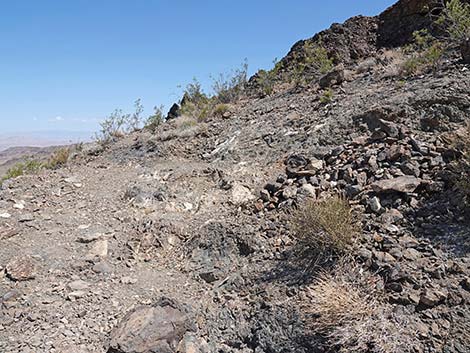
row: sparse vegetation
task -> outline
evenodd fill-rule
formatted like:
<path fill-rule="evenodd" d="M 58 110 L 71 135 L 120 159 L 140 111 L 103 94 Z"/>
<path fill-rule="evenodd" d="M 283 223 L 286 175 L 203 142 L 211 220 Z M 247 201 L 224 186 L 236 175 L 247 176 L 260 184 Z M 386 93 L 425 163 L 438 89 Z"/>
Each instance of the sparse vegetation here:
<path fill-rule="evenodd" d="M 198 120 L 204 120 L 209 114 L 209 112 L 213 103 L 211 99 L 205 94 L 199 81 L 195 78 L 193 78 L 193 81 L 187 85 L 184 91 L 183 98 L 181 104 L 181 114 L 184 115 L 196 118 Z"/>
<path fill-rule="evenodd" d="M 234 70 L 229 74 L 221 74 L 217 77 L 212 77 L 213 85 L 212 83 L 212 88 L 214 92 L 216 100 L 220 103 L 229 103 L 237 100 L 242 92 L 247 81 L 248 69 L 248 64 L 246 58 L 239 69 Z"/>
<path fill-rule="evenodd" d="M 62 148 L 61 148 L 54 152 L 45 165 L 46 168 L 51 169 L 56 169 L 61 167 L 67 164 L 68 161 L 70 156 L 70 149 L 66 147 Z"/>
<path fill-rule="evenodd" d="M 154 107 L 154 111 L 152 115 L 148 117 L 145 123 L 145 128 L 146 128 L 152 131 L 155 131 L 164 121 L 165 120 L 163 111 L 163 107 L 162 105 L 160 106 L 156 106 Z"/>
<path fill-rule="evenodd" d="M 305 41 L 303 48 L 303 56 L 296 58 L 297 63 L 292 72 L 292 81 L 297 85 L 306 83 L 309 78 L 314 78 L 327 73 L 332 70 L 334 66 L 334 62 L 332 58 L 330 58 L 327 50 L 323 45 L 321 38 L 315 43 L 310 42 L 312 41 Z"/>
<path fill-rule="evenodd" d="M 230 111 L 230 109 L 229 105 L 225 104 L 217 104 L 213 110 L 213 112 L 214 116 L 221 117 L 226 113 Z"/>
<path fill-rule="evenodd" d="M 36 160 L 29 159 L 24 162 L 17 163 L 9 169 L 6 173 L 0 180 L 0 186 L 7 180 L 11 179 L 27 174 L 31 174 L 36 173 L 40 170 L 46 166 L 44 164 Z"/>
<path fill-rule="evenodd" d="M 293 220 L 293 225 L 294 231 L 304 248 L 303 251 L 304 255 L 311 259 L 311 264 L 315 265 L 321 262 L 327 262 L 339 255 L 346 253 L 353 243 L 358 232 L 358 226 L 352 214 L 351 209 L 347 200 L 339 196 L 333 196 L 327 199 L 319 201 L 309 201 L 297 210 Z"/>
<path fill-rule="evenodd" d="M 444 53 L 444 47 L 442 43 L 438 41 L 424 29 L 419 31 L 414 31 L 413 36 L 414 40 L 412 44 L 405 48 L 405 54 L 408 54 L 408 58 L 403 62 L 401 70 L 402 74 L 406 76 L 418 74 L 430 69 L 434 71 L 438 68 L 439 64 Z"/>
<path fill-rule="evenodd" d="M 273 69 L 267 71 L 265 70 L 259 70 L 257 74 L 257 79 L 256 81 L 261 90 L 262 94 L 269 96 L 274 92 L 274 88 L 276 83 L 276 79 L 279 74 L 281 66 L 280 62 L 276 58 L 273 62 L 274 66 Z"/>
<path fill-rule="evenodd" d="M 113 141 L 123 136 L 128 133 L 138 130 L 142 122 L 143 107 L 140 98 L 134 102 L 135 111 L 131 114 L 124 113 L 121 109 L 117 109 L 113 112 L 104 120 L 100 124 L 100 131 L 95 135 L 95 140 L 103 146 L 106 146 Z"/>
<path fill-rule="evenodd" d="M 386 301 L 383 292 L 384 285 L 381 278 L 343 259 L 332 271 L 321 273 L 310 289 L 312 299 L 305 311 L 310 315 L 307 321 L 314 327 L 315 331 L 322 333 L 328 338 L 330 344 L 338 348 L 340 352 L 355 352 L 398 353 L 407 352 L 415 335 L 409 328 L 405 319 L 393 313 L 392 308 Z"/>
<path fill-rule="evenodd" d="M 323 104 L 327 104 L 333 101 L 334 94 L 332 89 L 330 88 L 329 88 L 325 90 L 320 98 L 320 102 Z"/>
<path fill-rule="evenodd" d="M 436 24 L 443 28 L 446 34 L 446 39 L 452 43 L 460 44 L 461 41 L 469 37 L 470 37 L 470 4 L 457 0 L 451 0 L 449 1 L 441 1 L 440 9 L 441 11 L 439 16 L 436 21 Z"/>

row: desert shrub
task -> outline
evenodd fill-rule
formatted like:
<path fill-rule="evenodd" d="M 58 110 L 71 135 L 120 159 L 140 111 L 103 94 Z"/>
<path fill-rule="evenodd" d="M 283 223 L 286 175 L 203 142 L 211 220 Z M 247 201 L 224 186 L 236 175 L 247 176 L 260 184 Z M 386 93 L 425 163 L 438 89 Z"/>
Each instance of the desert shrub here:
<path fill-rule="evenodd" d="M 155 131 L 161 123 L 163 123 L 165 119 L 164 116 L 163 109 L 163 105 L 160 106 L 156 106 L 155 105 L 153 114 L 148 117 L 145 123 L 145 128 L 146 128 L 152 131 Z"/>
<path fill-rule="evenodd" d="M 321 273 L 310 288 L 311 302 L 306 303 L 307 322 L 318 332 L 326 336 L 330 344 L 341 352 L 374 353 L 398 353 L 407 352 L 412 349 L 415 334 L 410 328 L 408 322 L 404 316 L 400 316 L 394 313 L 391 305 L 387 304 L 383 291 L 384 284 L 381 278 L 353 264 L 349 261 L 343 260 L 331 271 Z"/>
<path fill-rule="evenodd" d="M 268 96 L 273 93 L 277 78 L 280 72 L 281 64 L 277 59 L 272 60 L 274 65 L 273 69 L 267 71 L 265 70 L 258 70 L 256 82 L 260 89 L 263 94 Z"/>
<path fill-rule="evenodd" d="M 23 162 L 17 163 L 10 168 L 8 170 L 4 176 L 0 180 L 0 186 L 7 180 L 11 179 L 27 174 L 32 174 L 37 172 L 44 168 L 44 164 L 39 161 L 30 159 Z"/>
<path fill-rule="evenodd" d="M 303 46 L 302 55 L 294 59 L 296 63 L 291 74 L 291 80 L 296 84 L 303 84 L 310 78 L 318 77 L 320 75 L 325 74 L 332 70 L 334 66 L 334 62 L 332 58 L 329 57 L 327 49 L 323 45 L 321 38 L 315 43 L 310 42 L 312 41 L 306 41 Z"/>
<path fill-rule="evenodd" d="M 117 109 L 113 112 L 105 119 L 100 124 L 100 130 L 95 136 L 96 141 L 103 146 L 105 146 L 128 133 L 138 130 L 142 122 L 142 117 L 143 107 L 139 98 L 134 104 L 135 111 L 131 114 L 125 113 L 120 109 Z"/>
<path fill-rule="evenodd" d="M 184 88 L 183 98 L 181 102 L 181 110 L 180 108 L 181 115 L 189 116 L 194 118 L 198 120 L 203 120 L 207 118 L 214 104 L 214 99 L 212 99 L 205 94 L 199 81 L 195 78 L 193 78 L 193 81 L 187 85 L 185 89 Z"/>
<path fill-rule="evenodd" d="M 325 90 L 320 98 L 320 102 L 323 104 L 325 104 L 329 103 L 333 101 L 334 94 L 331 88 L 327 88 L 329 89 Z"/>
<path fill-rule="evenodd" d="M 67 164 L 68 161 L 70 156 L 70 149 L 68 148 L 60 148 L 53 153 L 46 164 L 45 165 L 46 168 L 51 169 L 56 169 L 61 167 Z"/>
<path fill-rule="evenodd" d="M 413 36 L 414 40 L 412 44 L 406 47 L 404 50 L 408 57 L 403 63 L 401 70 L 402 74 L 406 76 L 418 74 L 430 69 L 434 71 L 437 69 L 444 53 L 444 47 L 442 43 L 438 41 L 424 29 L 419 31 L 414 31 Z"/>
<path fill-rule="evenodd" d="M 448 1 L 441 1 L 440 8 L 441 11 L 435 23 L 440 26 L 445 32 L 448 40 L 459 44 L 463 40 L 470 37 L 470 4 L 457 0 L 452 0 Z"/>
<path fill-rule="evenodd" d="M 248 64 L 246 58 L 240 68 L 234 70 L 228 74 L 220 74 L 216 78 L 212 77 L 212 88 L 214 92 L 216 98 L 218 102 L 223 103 L 229 103 L 237 100 L 242 92 L 247 81 L 248 69 Z"/>
<path fill-rule="evenodd" d="M 230 106 L 226 104 L 218 104 L 214 107 L 213 111 L 213 115 L 219 117 L 221 117 L 226 113 L 230 111 Z"/>
<path fill-rule="evenodd" d="M 293 229 L 303 248 L 303 255 L 310 259 L 310 264 L 314 266 L 322 262 L 327 262 L 342 254 L 346 253 L 354 241 L 358 232 L 357 222 L 353 216 L 348 201 L 340 196 L 333 196 L 327 199 L 319 201 L 309 201 L 297 210 L 293 216 Z"/>

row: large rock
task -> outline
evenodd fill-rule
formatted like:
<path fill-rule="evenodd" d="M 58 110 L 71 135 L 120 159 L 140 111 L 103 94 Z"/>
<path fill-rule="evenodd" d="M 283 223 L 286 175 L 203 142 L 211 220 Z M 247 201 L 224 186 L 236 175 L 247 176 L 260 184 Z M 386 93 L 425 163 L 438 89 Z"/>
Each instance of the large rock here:
<path fill-rule="evenodd" d="M 372 189 L 376 192 L 393 192 L 410 193 L 415 191 L 420 184 L 421 186 L 422 180 L 418 178 L 410 176 L 401 176 L 395 178 L 377 181 L 371 185 Z"/>
<path fill-rule="evenodd" d="M 461 54 L 464 61 L 464 62 L 469 63 L 470 63 L 470 38 L 468 38 L 462 42 L 461 47 Z"/>
<path fill-rule="evenodd" d="M 167 298 L 163 298 L 156 304 L 152 306 L 141 306 L 128 313 L 112 333 L 109 346 L 108 353 L 174 353 L 186 332 L 194 330 L 194 325 L 191 320 L 187 309 L 182 307 L 174 301 Z"/>

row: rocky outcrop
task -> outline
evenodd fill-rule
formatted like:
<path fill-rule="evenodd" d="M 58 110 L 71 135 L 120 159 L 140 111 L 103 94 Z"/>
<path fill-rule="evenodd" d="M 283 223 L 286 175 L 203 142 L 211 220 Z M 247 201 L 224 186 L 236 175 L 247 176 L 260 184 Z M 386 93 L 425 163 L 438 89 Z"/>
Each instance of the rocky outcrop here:
<path fill-rule="evenodd" d="M 319 33 L 312 38 L 307 40 L 302 40 L 296 43 L 287 55 L 282 61 L 283 70 L 288 71 L 294 68 L 297 63 L 305 56 L 305 51 L 304 47 L 306 43 L 317 44 L 321 43 L 328 51 L 330 57 L 332 57 L 336 63 L 350 63 L 369 56 L 375 51 L 377 21 L 374 17 L 357 16 L 348 20 L 343 24 L 335 23 L 328 29 Z"/>
<path fill-rule="evenodd" d="M 428 27 L 431 22 L 429 15 L 430 8 L 433 7 L 433 1 L 427 0 L 401 0 L 378 16 L 378 22 L 377 43 L 379 47 L 391 47 L 404 45 L 412 40 L 412 33 L 417 30 Z"/>

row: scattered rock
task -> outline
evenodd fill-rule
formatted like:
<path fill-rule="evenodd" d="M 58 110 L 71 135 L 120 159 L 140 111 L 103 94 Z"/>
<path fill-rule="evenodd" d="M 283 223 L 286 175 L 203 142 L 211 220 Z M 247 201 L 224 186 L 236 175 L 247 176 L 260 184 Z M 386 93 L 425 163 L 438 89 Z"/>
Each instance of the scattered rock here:
<path fill-rule="evenodd" d="M 396 178 L 381 180 L 376 182 L 371 185 L 372 189 L 376 192 L 391 192 L 410 193 L 414 192 L 419 185 L 420 187 L 422 180 L 415 177 L 407 176 L 396 177 Z"/>
<path fill-rule="evenodd" d="M 6 266 L 6 273 L 9 278 L 15 281 L 25 281 L 34 279 L 36 275 L 36 270 L 35 261 L 31 258 L 27 256 L 23 256 L 15 258 L 9 262 Z"/>
<path fill-rule="evenodd" d="M 251 201 L 255 199 L 255 196 L 254 196 L 249 188 L 245 186 L 238 183 L 236 183 L 232 188 L 232 201 L 237 205 L 249 203 Z"/>
<path fill-rule="evenodd" d="M 108 253 L 108 240 L 100 240 L 95 242 L 89 251 L 88 254 L 89 257 L 98 257 L 103 258 L 107 257 Z"/>
<path fill-rule="evenodd" d="M 150 353 L 154 352 L 169 353 L 175 352 L 179 343 L 183 338 L 186 332 L 194 330 L 194 325 L 191 320 L 186 309 L 170 299 L 163 299 L 153 306 L 141 306 L 128 313 L 114 330 L 111 334 L 111 338 L 108 353 Z"/>

